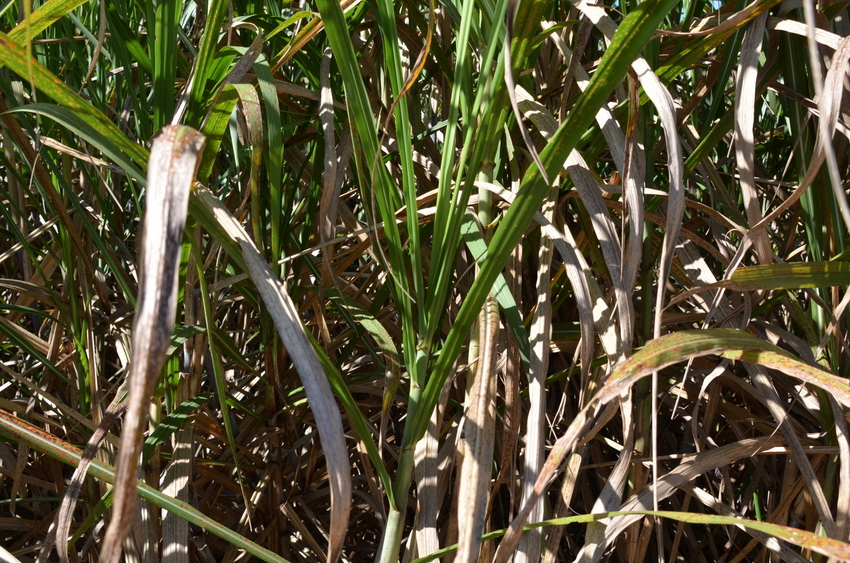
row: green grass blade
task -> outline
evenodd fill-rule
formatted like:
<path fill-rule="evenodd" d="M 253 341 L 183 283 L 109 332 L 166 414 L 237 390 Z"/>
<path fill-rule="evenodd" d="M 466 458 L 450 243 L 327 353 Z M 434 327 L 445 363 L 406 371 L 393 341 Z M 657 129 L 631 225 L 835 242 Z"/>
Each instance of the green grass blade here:
<path fill-rule="evenodd" d="M 280 281 L 273 273 L 267 261 L 258 252 L 241 225 L 227 208 L 205 188 L 196 188 L 195 193 L 227 237 L 241 249 L 242 259 L 262 298 L 304 386 L 322 442 L 322 448 L 328 461 L 329 481 L 331 492 L 331 526 L 329 532 L 328 556 L 331 561 L 336 560 L 342 548 L 348 521 L 351 502 L 351 475 L 348 467 L 344 433 L 340 414 L 325 372 L 314 350 L 291 297 Z"/>
<path fill-rule="evenodd" d="M 30 77 L 37 88 L 69 111 L 74 112 L 80 120 L 84 121 L 106 139 L 118 150 L 125 152 L 130 159 L 139 166 L 145 166 L 147 161 L 147 150 L 127 138 L 109 119 L 42 65 L 36 61 L 28 58 L 25 50 L 14 42 L 6 35 L 0 32 L 0 60 L 3 60 L 8 68 L 22 77 Z"/>
<path fill-rule="evenodd" d="M 443 385 L 478 312 L 498 275 L 549 190 L 536 167 L 530 167 L 514 203 L 505 215 L 491 242 L 486 259 L 468 294 L 448 335 L 433 373 L 423 393 L 423 408 L 409 424 L 413 427 L 411 435 L 405 434 L 405 445 L 412 445 L 424 435 L 431 412 L 436 404 Z M 625 76 L 628 67 L 651 37 L 676 0 L 646 0 L 622 22 L 589 85 L 566 120 L 540 155 L 550 177 L 554 178 L 583 133 L 593 122 L 599 107 L 605 102 L 617 83 Z"/>
<path fill-rule="evenodd" d="M 323 366 L 329 382 L 333 390 L 346 412 L 350 421 L 366 448 L 370 460 L 376 470 L 387 495 L 387 499 L 391 508 L 396 508 L 396 502 L 393 491 L 391 478 L 381 457 L 373 436 L 377 436 L 377 432 L 360 410 L 349 389 L 342 375 L 334 364 L 330 360 L 312 336 L 308 332 L 317 355 Z"/>
<path fill-rule="evenodd" d="M 418 220 L 417 187 L 413 169 L 412 132 L 409 116 L 409 110 L 406 94 L 402 94 L 405 83 L 398 46 L 399 39 L 396 24 L 396 16 L 394 4 L 391 0 L 379 0 L 377 4 L 379 17 L 378 24 L 383 36 L 384 53 L 390 78 L 393 94 L 396 98 L 394 107 L 395 129 L 402 173 L 402 190 L 408 212 L 407 229 L 411 262 L 411 275 L 413 279 L 413 294 L 417 302 L 422 302 L 425 295 Z M 420 317 L 420 322 L 425 320 Z"/>
<path fill-rule="evenodd" d="M 737 269 L 731 277 L 728 283 L 734 286 L 750 289 L 792 289 L 846 286 L 850 285 L 850 262 L 831 261 L 827 262 L 799 262 L 755 266 Z"/>
<path fill-rule="evenodd" d="M 60 105 L 41 103 L 34 103 L 11 109 L 8 113 L 31 113 L 47 117 L 69 129 L 96 147 L 126 172 L 128 176 L 137 181 L 142 185 L 146 185 L 146 177 L 138 163 L 129 157 L 128 153 L 114 143 L 116 134 L 121 133 L 95 126 L 84 117 L 80 117 L 78 113 Z M 140 145 L 132 145 L 146 152 Z M 122 135 L 125 141 L 128 139 Z M 145 161 L 143 166 L 147 166 Z"/>
<path fill-rule="evenodd" d="M 622 516 L 655 516 L 691 524 L 725 526 L 733 526 L 764 533 L 797 546 L 810 549 L 823 555 L 841 560 L 850 560 L 850 544 L 796 528 L 771 523 L 728 516 L 669 511 L 615 511 L 604 513 L 579 515 L 547 520 L 524 526 L 525 530 L 555 526 L 565 526 L 570 524 L 591 523 Z M 455 552 L 458 548 L 456 544 L 433 553 L 426 557 L 413 560 L 413 563 L 428 563 Z M 486 541 L 504 536 L 507 530 L 497 530 L 483 535 L 481 540 Z"/>
<path fill-rule="evenodd" d="M 207 138 L 207 142 L 198 172 L 197 178 L 200 183 L 206 184 L 211 174 L 216 161 L 234 109 L 240 97 L 240 89 L 251 89 L 251 85 L 243 84 L 237 84 L 226 87 L 218 96 L 210 109 L 202 132 Z"/>
<path fill-rule="evenodd" d="M 372 182 L 374 189 L 369 191 L 363 186 L 365 201 L 375 200 L 384 226 L 390 253 L 389 260 L 395 275 L 394 280 L 401 285 L 403 291 L 407 291 L 406 276 L 401 274 L 407 270 L 400 237 L 394 214 L 400 205 L 400 199 L 383 165 L 373 166 L 379 154 L 377 126 L 363 79 L 359 71 L 359 67 L 342 9 L 338 2 L 331 0 L 318 0 L 318 5 L 339 71 L 343 79 L 350 118 L 354 126 L 358 147 L 363 153 L 363 166 L 367 168 L 360 175 L 367 178 L 367 171 L 375 175 Z"/>
<path fill-rule="evenodd" d="M 183 427 L 196 410 L 202 406 L 213 396 L 210 392 L 186 400 L 170 413 L 156 428 L 144 442 L 142 452 L 142 464 L 148 463 L 156 451 L 156 447 L 164 443 L 178 430 Z M 113 501 L 113 489 L 109 489 L 101 498 L 88 515 L 85 520 L 68 540 L 68 547 L 74 545 L 84 534 L 88 532 L 112 505 Z"/>
<path fill-rule="evenodd" d="M 505 317 L 506 322 L 517 344 L 523 364 L 527 367 L 530 361 L 530 345 L 528 332 L 524 324 L 515 300 L 511 294 L 503 275 L 500 272 L 494 284 L 494 294 Z M 467 210 L 465 216 L 466 220 L 462 227 L 462 236 L 473 257 L 480 265 L 486 258 L 487 247 L 480 227 L 473 213 Z"/>
<path fill-rule="evenodd" d="M 254 65 L 254 69 L 265 110 L 265 129 L 266 143 L 264 147 L 267 164 L 265 168 L 267 180 L 268 198 L 270 205 L 268 223 L 269 241 L 255 240 L 261 250 L 271 243 L 271 258 L 276 261 L 282 257 L 281 249 L 282 203 L 284 189 L 282 175 L 285 147 L 282 132 L 281 109 L 271 70 L 268 61 L 264 55 L 260 55 Z M 258 215 L 253 217 L 255 233 L 259 233 L 263 218 Z M 258 190 L 254 205 L 260 206 Z M 280 267 L 275 268 L 280 275 Z"/>
<path fill-rule="evenodd" d="M 88 2 L 90 0 L 49 0 L 40 6 L 28 17 L 26 22 L 21 23 L 8 33 L 9 38 L 16 43 L 23 45 L 37 37 L 40 33 L 64 16 L 79 7 Z M 0 65 L 4 64 L 0 61 Z"/>
<path fill-rule="evenodd" d="M 203 37 L 195 64 L 192 81 L 189 88 L 188 97 L 188 104 L 184 123 L 194 127 L 200 127 L 208 101 L 205 101 L 205 93 L 207 92 L 208 80 L 212 78 L 211 71 L 214 67 L 213 61 L 224 21 L 227 14 L 228 1 L 223 0 L 212 0 L 209 4 Z"/>
<path fill-rule="evenodd" d="M 447 273 L 453 266 L 455 251 L 460 242 L 458 208 L 464 208 L 466 199 L 460 199 L 461 206 L 456 205 L 452 181 L 455 177 L 455 147 L 457 143 L 458 130 L 462 117 L 468 133 L 470 128 L 469 123 L 473 118 L 469 111 L 468 101 L 473 97 L 468 77 L 473 73 L 470 67 L 470 38 L 475 2 L 471 0 L 464 0 L 457 38 L 457 48 L 453 84 L 444 136 L 443 146 L 451 148 L 442 152 L 434 228 L 432 260 L 428 278 L 433 281 L 429 293 L 427 325 L 424 337 L 426 350 L 430 347 L 444 310 L 444 302 L 450 277 Z M 464 142 L 461 160 L 469 150 L 469 144 Z M 462 164 L 458 169 L 458 174 L 465 170 Z M 494 34 L 495 40 L 499 34 Z"/>
<path fill-rule="evenodd" d="M 228 386 L 218 349 L 218 344 L 216 339 L 215 320 L 210 296 L 203 266 L 204 261 L 197 246 L 193 243 L 192 251 L 197 268 L 201 303 L 203 308 L 209 351 L 219 406 L 226 433 L 228 443 L 235 467 L 237 479 L 246 507 L 250 510 L 250 501 L 244 485 L 232 420 L 230 414 L 228 399 Z"/>
<path fill-rule="evenodd" d="M 153 130 L 157 131 L 167 124 L 174 110 L 175 102 L 174 92 L 177 67 L 176 61 L 177 51 L 177 22 L 178 12 L 183 4 L 182 0 L 160 0 L 156 5 L 154 35 L 149 40 L 152 51 L 153 71 L 152 84 Z"/>
<path fill-rule="evenodd" d="M 285 559 L 262 547 L 209 518 L 190 505 L 163 494 L 142 482 L 136 481 L 139 496 L 152 504 L 168 511 L 198 526 L 241 549 L 268 563 L 288 563 Z M 73 467 L 79 464 L 81 452 L 67 443 L 20 419 L 0 409 L 0 433 L 15 442 L 23 444 L 60 462 Z M 89 474 L 98 479 L 110 484 L 114 482 L 114 468 L 94 459 L 89 469 Z"/>
<path fill-rule="evenodd" d="M 147 463 L 154 454 L 154 448 L 158 445 L 165 443 L 178 429 L 182 428 L 195 411 L 206 403 L 213 395 L 212 393 L 204 393 L 195 397 L 186 400 L 168 414 L 160 423 L 156 428 L 146 439 L 143 445 L 143 463 Z"/>

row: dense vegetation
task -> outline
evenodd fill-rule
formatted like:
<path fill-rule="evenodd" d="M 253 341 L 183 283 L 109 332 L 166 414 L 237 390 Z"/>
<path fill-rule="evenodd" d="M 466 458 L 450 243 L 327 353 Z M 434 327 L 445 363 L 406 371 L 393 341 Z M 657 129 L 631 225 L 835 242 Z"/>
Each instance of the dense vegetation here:
<path fill-rule="evenodd" d="M 530 0 L 243 2 L 7 0 L 0 10 L 0 502 L 0 561 L 23 561 L 130 561 L 478 561 L 850 561 L 850 392 L 845 307 L 850 303 L 848 106 L 844 94 L 850 57 L 850 18 L 843 2 L 652 0 L 600 3 Z M 176 303 L 176 318 L 150 311 L 156 296 Z M 85 444 L 94 458 L 86 472 L 76 469 Z M 187 215 L 176 202 L 191 187 Z"/>

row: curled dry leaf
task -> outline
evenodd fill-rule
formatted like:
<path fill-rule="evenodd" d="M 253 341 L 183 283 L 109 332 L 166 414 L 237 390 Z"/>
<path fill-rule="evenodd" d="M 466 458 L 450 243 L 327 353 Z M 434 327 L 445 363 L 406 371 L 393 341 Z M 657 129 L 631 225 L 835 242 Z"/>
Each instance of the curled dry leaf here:
<path fill-rule="evenodd" d="M 116 471 L 113 517 L 106 532 L 100 558 L 101 563 L 117 563 L 121 555 L 122 543 L 133 522 L 136 506 L 136 476 L 142 443 L 145 417 L 155 382 L 162 369 L 175 320 L 179 260 L 191 186 L 204 142 L 204 136 L 191 128 L 183 126 L 167 126 L 154 141 L 149 162 L 148 187 L 142 236 L 142 257 L 138 305 L 133 334 L 133 354 L 128 375 L 129 386 L 127 411 Z"/>

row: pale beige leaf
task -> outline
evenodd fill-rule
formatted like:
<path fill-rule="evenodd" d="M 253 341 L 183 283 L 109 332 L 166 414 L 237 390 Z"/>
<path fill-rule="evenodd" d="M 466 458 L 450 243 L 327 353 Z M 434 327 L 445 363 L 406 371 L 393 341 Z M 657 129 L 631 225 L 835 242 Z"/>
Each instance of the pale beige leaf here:
<path fill-rule="evenodd" d="M 639 57 L 631 65 L 647 95 L 655 107 L 662 124 L 667 147 L 668 175 L 670 180 L 666 227 L 659 270 L 659 280 L 666 280 L 669 274 L 673 258 L 674 249 L 679 235 L 684 207 L 683 162 L 677 131 L 676 113 L 672 97 L 644 59 Z M 604 8 L 597 4 L 592 4 L 584 0 L 573 0 L 573 4 L 598 27 L 609 41 L 616 33 L 617 25 L 606 13 Z M 655 337 L 660 336 L 661 317 L 663 306 L 665 284 L 661 283 L 656 298 Z"/>
<path fill-rule="evenodd" d="M 573 150 L 568 157 L 565 167 L 589 215 L 599 242 L 616 291 L 618 309 L 620 317 L 620 343 L 631 342 L 631 329 L 633 324 L 631 298 L 623 284 L 621 261 L 622 252 L 619 237 L 588 165 L 578 151 Z M 557 123 L 545 107 L 533 100 L 528 92 L 518 86 L 517 91 L 518 106 L 525 116 L 533 122 L 544 138 L 549 139 L 557 129 Z M 619 349 L 614 358 L 618 360 L 623 355 Z"/>
<path fill-rule="evenodd" d="M 767 20 L 767 28 L 774 30 L 787 32 L 802 36 L 807 36 L 808 32 L 808 28 L 805 23 L 790 19 L 783 19 L 772 17 Z M 834 33 L 816 27 L 815 32 L 815 39 L 820 44 L 833 49 L 838 49 L 842 37 Z"/>
<path fill-rule="evenodd" d="M 347 451 L 340 413 L 326 376 L 300 321 L 296 308 L 283 285 L 274 275 L 269 265 L 259 253 L 242 227 L 224 205 L 207 188 L 197 187 L 195 193 L 203 205 L 211 212 L 222 227 L 240 247 L 250 275 L 257 287 L 303 383 L 320 434 L 329 472 L 331 492 L 331 521 L 327 559 L 331 563 L 339 558 L 347 530 L 351 501 L 351 478 Z"/>
<path fill-rule="evenodd" d="M 767 13 L 762 13 L 747 29 L 741 47 L 740 59 L 735 86 L 735 152 L 744 204 L 749 224 L 754 226 L 762 219 L 761 200 L 755 182 L 755 148 L 754 144 L 755 100 L 758 72 L 758 64 L 762 44 Z M 756 252 L 761 263 L 768 264 L 773 263 L 773 254 L 765 232 L 761 231 L 753 235 Z"/>
<path fill-rule="evenodd" d="M 545 230 L 541 230 L 540 247 L 538 253 L 536 289 L 537 301 L 530 330 L 531 354 L 528 375 L 528 410 L 526 426 L 524 463 L 522 479 L 522 494 L 521 503 L 525 503 L 533 493 L 533 488 L 544 462 L 545 450 L 546 394 L 545 381 L 549 365 L 552 315 L 551 294 L 551 271 L 553 243 L 551 238 Z M 542 530 L 534 529 L 525 534 L 521 540 L 515 558 L 516 563 L 535 563 L 540 560 Z M 558 196 L 557 188 L 552 188 L 543 205 L 542 214 L 550 222 L 554 220 L 555 206 Z M 544 504 L 541 498 L 529 514 L 529 523 L 540 522 L 544 516 Z"/>
<path fill-rule="evenodd" d="M 167 467 L 162 478 L 162 492 L 172 497 L 185 502 L 189 502 L 189 491 L 190 465 L 192 461 L 192 452 L 194 425 L 190 423 L 178 430 L 175 435 L 174 446 L 170 462 Z M 163 544 L 162 549 L 162 563 L 188 563 L 189 559 L 188 543 L 189 539 L 189 526 L 188 521 L 164 510 L 161 515 Z"/>
<path fill-rule="evenodd" d="M 564 263 L 568 277 L 576 294 L 583 334 L 588 330 L 592 333 L 594 325 L 609 360 L 612 367 L 619 359 L 619 343 L 611 321 L 612 309 L 602 297 L 602 292 L 581 252 L 576 252 L 577 244 L 570 230 L 557 228 L 538 211 L 535 215 L 535 220 L 552 240 Z M 476 180 L 475 187 L 484 187 L 508 203 L 513 203 L 516 194 L 497 185 Z M 588 320 L 583 316 L 585 307 L 590 309 Z M 590 323 L 590 328 L 585 328 L 585 322 Z M 590 349 L 593 343 L 589 341 Z M 582 345 L 586 345 L 583 338 Z"/>
<path fill-rule="evenodd" d="M 496 389 L 496 363 L 499 328 L 498 304 L 492 295 L 487 298 L 479 318 L 480 341 L 479 356 L 475 369 L 470 371 L 470 377 L 474 378 L 468 395 L 465 416 L 463 441 L 464 453 L 460 469 L 460 479 L 458 489 L 458 549 L 455 559 L 455 563 L 473 563 L 478 560 L 486 518 L 495 434 L 495 411 L 493 403 Z"/>
<path fill-rule="evenodd" d="M 439 542 L 437 524 L 437 519 L 440 502 L 442 498 L 438 494 L 438 457 L 439 437 L 438 422 L 440 418 L 439 408 L 434 411 L 425 435 L 417 444 L 415 450 L 415 468 L 418 509 L 416 520 L 416 547 L 420 558 L 439 550 Z"/>
<path fill-rule="evenodd" d="M 842 82 L 850 64 L 850 37 L 841 40 L 838 48 L 833 58 L 833 64 L 826 76 L 824 91 L 833 95 L 825 95 L 821 108 L 821 122 L 810 162 L 803 178 L 794 192 L 788 197 L 768 215 L 757 224 L 753 226 L 747 234 L 747 241 L 754 237 L 754 232 L 765 228 L 777 219 L 789 209 L 798 202 L 820 172 L 823 163 L 826 157 L 824 143 L 829 142 L 837 126 L 840 100 L 836 93 L 843 91 L 836 85 Z"/>

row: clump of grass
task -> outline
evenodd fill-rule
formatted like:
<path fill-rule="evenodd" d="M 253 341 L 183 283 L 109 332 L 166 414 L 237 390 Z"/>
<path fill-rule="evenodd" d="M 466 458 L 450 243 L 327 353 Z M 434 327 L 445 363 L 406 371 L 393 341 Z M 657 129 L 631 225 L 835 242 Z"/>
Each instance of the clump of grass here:
<path fill-rule="evenodd" d="M 15 561 L 140 558 L 173 561 L 427 561 L 679 560 L 850 559 L 850 448 L 847 437 L 847 302 L 846 118 L 841 111 L 848 57 L 844 5 L 792 7 L 772 0 L 747 5 L 661 0 L 612 4 L 490 1 L 257 3 L 111 2 L 95 6 L 67 0 L 0 7 L 0 199 L 0 489 L 0 540 Z M 194 162 L 168 169 L 192 178 L 192 192 L 173 258 L 157 267 L 153 230 L 158 166 L 150 142 L 164 127 L 206 142 Z M 147 334 L 166 344 L 156 355 L 140 345 L 149 276 L 160 267 L 175 269 L 178 281 L 160 287 L 176 304 L 176 319 Z M 124 389 L 161 356 L 133 416 L 122 420 Z M 114 490 L 116 458 L 140 448 L 139 483 L 129 459 Z M 105 533 L 106 522 L 122 522 L 129 535 Z"/>

